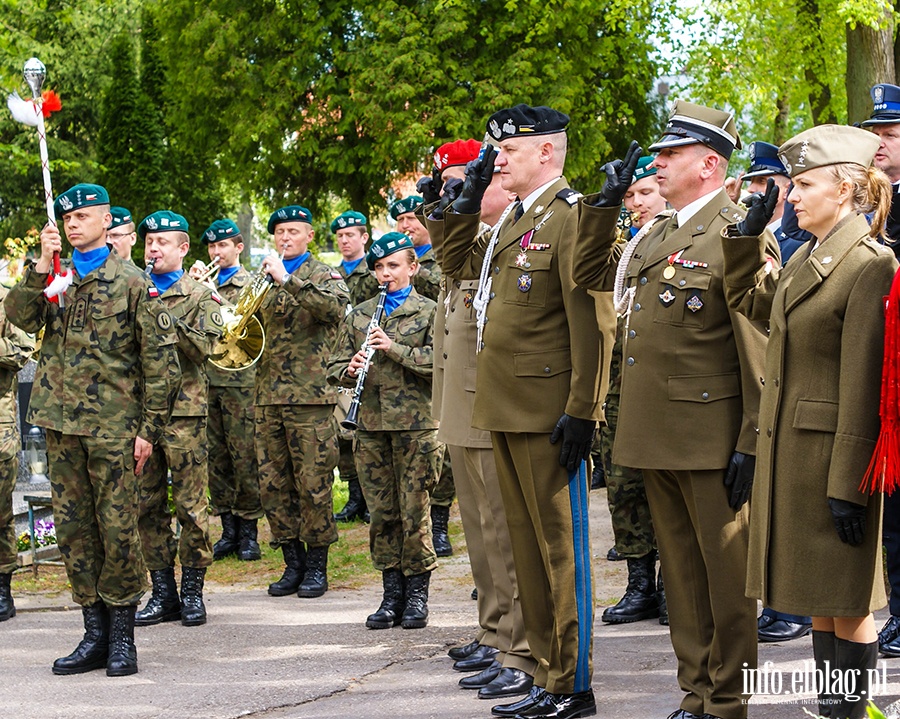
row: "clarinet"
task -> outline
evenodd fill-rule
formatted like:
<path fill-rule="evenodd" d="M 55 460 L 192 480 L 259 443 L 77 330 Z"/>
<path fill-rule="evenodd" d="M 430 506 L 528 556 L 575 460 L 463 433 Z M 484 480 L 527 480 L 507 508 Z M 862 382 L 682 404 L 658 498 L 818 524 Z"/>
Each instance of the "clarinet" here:
<path fill-rule="evenodd" d="M 150 275 L 156 263 L 158 258 L 150 258 L 147 262 L 147 264 L 144 270 L 145 275 L 149 278 Z"/>
<path fill-rule="evenodd" d="M 366 354 L 364 364 L 357 374 L 357 381 L 354 389 L 350 407 L 346 418 L 340 422 L 342 428 L 354 430 L 358 428 L 358 419 L 361 395 L 368 371 L 375 353 L 375 349 L 369 345 L 369 336 L 374 329 L 380 325 L 384 312 L 389 282 L 379 286 L 380 292 L 377 305 L 366 332 L 366 339 L 361 350 Z"/>

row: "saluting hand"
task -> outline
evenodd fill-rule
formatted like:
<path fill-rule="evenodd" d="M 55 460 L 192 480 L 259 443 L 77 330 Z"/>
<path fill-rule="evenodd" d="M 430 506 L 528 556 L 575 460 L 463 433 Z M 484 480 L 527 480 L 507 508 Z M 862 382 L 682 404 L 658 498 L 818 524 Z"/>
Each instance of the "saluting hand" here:
<path fill-rule="evenodd" d="M 480 157 L 469 162 L 466 167 L 466 174 L 460 195 L 453 203 L 453 210 L 460 214 L 474 215 L 480 212 L 482 199 L 493 178 L 494 164 L 498 152 L 496 147 L 489 145 Z"/>
<path fill-rule="evenodd" d="M 569 472 L 573 472 L 577 470 L 581 462 L 586 460 L 590 454 L 596 430 L 596 422 L 563 414 L 558 421 L 550 437 L 551 444 L 555 444 L 562 438 L 563 442 L 561 447 L 559 465 L 566 467 Z"/>
<path fill-rule="evenodd" d="M 450 205 L 459 197 L 463 187 L 463 181 L 458 178 L 450 178 L 444 185 L 439 205 L 433 209 L 430 217 L 435 220 L 439 220 L 443 219 L 444 211 Z"/>
<path fill-rule="evenodd" d="M 416 189 L 423 198 L 426 205 L 430 205 L 439 200 L 441 196 L 441 190 L 443 183 L 441 177 L 441 173 L 437 168 L 433 168 L 431 176 L 424 176 L 417 181 L 416 185 Z"/>
<path fill-rule="evenodd" d="M 724 188 L 731 201 L 735 203 L 739 202 L 744 172 L 740 172 L 736 177 L 732 178 L 730 177 L 725 179 Z"/>
<path fill-rule="evenodd" d="M 866 526 L 866 507 L 849 501 L 832 498 L 828 498 L 829 507 L 832 513 L 836 531 L 842 542 L 855 546 L 862 544 L 865 538 Z"/>
<path fill-rule="evenodd" d="M 724 479 L 724 484 L 729 494 L 728 501 L 729 507 L 738 511 L 749 499 L 753 483 L 756 460 L 756 456 L 748 455 L 735 451 L 730 460 Z"/>
<path fill-rule="evenodd" d="M 636 141 L 632 141 L 624 159 L 617 159 L 603 165 L 602 170 L 607 176 L 601 191 L 593 200 L 591 204 L 596 207 L 617 207 L 621 204 L 628 189 L 633 179 L 635 169 L 643 151 L 641 147 Z"/>
<path fill-rule="evenodd" d="M 62 248 L 61 236 L 58 227 L 51 223 L 47 223 L 42 230 L 40 234 L 41 248 L 41 254 L 39 259 L 35 264 L 35 271 L 42 274 L 49 273 L 52 267 L 52 261 L 54 252 L 60 252 Z"/>
<path fill-rule="evenodd" d="M 773 216 L 779 195 L 779 189 L 772 178 L 768 178 L 765 193 L 755 193 L 750 196 L 747 201 L 748 210 L 744 219 L 736 224 L 733 234 L 744 237 L 757 237 L 762 234 Z"/>

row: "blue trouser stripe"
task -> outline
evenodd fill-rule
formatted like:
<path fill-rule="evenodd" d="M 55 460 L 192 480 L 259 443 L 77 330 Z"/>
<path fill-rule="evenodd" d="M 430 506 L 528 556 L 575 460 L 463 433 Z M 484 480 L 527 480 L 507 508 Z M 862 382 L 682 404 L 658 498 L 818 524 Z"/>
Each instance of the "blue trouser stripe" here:
<path fill-rule="evenodd" d="M 589 654 L 591 643 L 593 616 L 593 599 L 591 577 L 589 526 L 588 513 L 588 488 L 586 472 L 586 463 L 582 462 L 577 471 L 570 474 L 568 483 L 572 516 L 574 557 L 575 565 L 575 591 L 578 625 L 578 649 L 574 683 L 574 692 L 582 692 L 590 689 Z"/>

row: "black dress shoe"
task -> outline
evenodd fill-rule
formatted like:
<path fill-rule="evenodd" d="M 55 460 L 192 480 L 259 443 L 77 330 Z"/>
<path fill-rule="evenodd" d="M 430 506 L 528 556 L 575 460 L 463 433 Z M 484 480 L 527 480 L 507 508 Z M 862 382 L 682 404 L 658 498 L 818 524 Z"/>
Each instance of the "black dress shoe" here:
<path fill-rule="evenodd" d="M 883 645 L 879 645 L 879 650 L 885 657 L 900 657 L 900 635 L 893 640 Z"/>
<path fill-rule="evenodd" d="M 682 709 L 680 709 L 669 715 L 668 719 L 707 719 L 705 718 L 711 715 L 697 715 Z"/>
<path fill-rule="evenodd" d="M 571 694 L 558 694 L 545 692 L 541 700 L 530 707 L 515 715 L 515 719 L 576 719 L 580 717 L 589 717 L 596 714 L 596 705 L 593 690 Z"/>
<path fill-rule="evenodd" d="M 502 665 L 498 661 L 493 661 L 491 665 L 477 674 L 464 677 L 458 682 L 460 687 L 467 689 L 480 689 L 491 683 L 500 673 L 502 669 Z"/>
<path fill-rule="evenodd" d="M 533 678 L 524 671 L 513 668 L 502 668 L 494 680 L 479 690 L 478 699 L 493 699 L 529 693 L 533 685 Z"/>
<path fill-rule="evenodd" d="M 879 647 L 893 642 L 900 634 L 900 616 L 894 616 L 892 615 L 885 624 L 878 634 Z"/>
<path fill-rule="evenodd" d="M 489 667 L 493 661 L 498 651 L 497 648 L 481 645 L 467 657 L 457 661 L 453 664 L 453 669 L 462 672 L 477 672 Z"/>
<path fill-rule="evenodd" d="M 776 621 L 776 617 L 768 614 L 762 613 L 758 618 L 758 630 L 762 630 L 766 628 Z"/>
<path fill-rule="evenodd" d="M 606 557 L 607 561 L 621 561 L 625 559 L 625 557 L 621 557 L 614 546 L 609 549 Z"/>
<path fill-rule="evenodd" d="M 451 648 L 448 652 L 448 656 L 455 661 L 463 659 L 469 656 L 482 645 L 476 640 L 474 640 L 465 645 Z"/>
<path fill-rule="evenodd" d="M 773 622 L 763 629 L 758 631 L 758 640 L 761 642 L 781 642 L 793 640 L 808 635 L 812 628 L 812 624 L 799 623 L 778 619 Z"/>
<path fill-rule="evenodd" d="M 532 686 L 527 696 L 519 701 L 513 703 L 493 706 L 491 710 L 492 715 L 502 717 L 514 717 L 520 712 L 529 708 L 540 701 L 546 692 L 544 688 Z"/>

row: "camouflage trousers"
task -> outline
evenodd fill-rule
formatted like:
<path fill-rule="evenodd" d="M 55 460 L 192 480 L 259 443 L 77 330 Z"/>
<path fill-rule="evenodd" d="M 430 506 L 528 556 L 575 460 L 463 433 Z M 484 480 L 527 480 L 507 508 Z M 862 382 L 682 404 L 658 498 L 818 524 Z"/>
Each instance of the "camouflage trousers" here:
<path fill-rule="evenodd" d="M 209 413 L 207 431 L 209 454 L 208 465 L 211 514 L 231 513 L 245 520 L 260 519 L 263 515 L 259 490 L 259 479 L 254 437 L 255 430 L 254 415 L 253 387 L 210 386 L 208 393 Z"/>
<path fill-rule="evenodd" d="M 612 462 L 612 448 L 614 443 L 619 403 L 619 395 L 609 395 L 605 409 L 607 423 L 600 431 L 601 452 L 607 486 L 607 495 L 616 548 L 619 555 L 626 558 L 641 558 L 656 549 L 656 540 L 644 483 L 643 475 L 640 470 L 620 466 Z"/>
<path fill-rule="evenodd" d="M 340 437 L 338 438 L 339 454 L 338 467 L 340 478 L 344 481 L 348 481 L 358 479 L 353 449 L 354 443 L 353 439 L 347 439 Z"/>
<path fill-rule="evenodd" d="M 87 436 L 66 435 L 48 428 L 46 432 L 53 508 L 58 545 L 64 561 L 74 601 L 83 606 L 90 606 L 100 600 L 110 606 L 136 605 L 146 589 L 146 573 L 138 528 L 139 482 L 134 473 L 134 440 L 130 438 L 101 439 Z"/>
<path fill-rule="evenodd" d="M 455 497 L 455 486 L 451 464 L 450 453 L 442 449 L 443 457 L 440 467 L 440 474 L 437 482 L 432 491 L 430 496 L 432 505 L 439 506 L 450 507 Z"/>
<path fill-rule="evenodd" d="M 17 557 L 15 526 L 12 503 L 12 497 L 18 473 L 18 463 L 17 452 L 20 446 L 19 433 L 15 424 L 1 424 L 0 429 L 0 574 L 9 574 L 15 570 Z"/>
<path fill-rule="evenodd" d="M 208 483 L 206 425 L 206 417 L 172 417 L 141 475 L 140 533 L 143 553 L 147 568 L 152 571 L 174 566 L 176 553 L 182 565 L 193 568 L 204 568 L 212 564 L 212 551 L 208 528 Z M 180 537 L 176 538 L 172 525 L 172 517 L 168 502 L 168 476 L 170 472 L 172 483 L 172 497 L 175 508 L 175 516 L 180 526 Z"/>
<path fill-rule="evenodd" d="M 437 430 L 382 431 L 370 432 L 358 430 L 356 440 L 356 462 L 360 483 L 370 514 L 370 551 L 374 567 L 379 570 L 400 569 L 406 577 L 431 571 L 438 566 L 432 540 L 429 493 L 433 490 L 440 467 L 444 445 L 437 440 Z"/>
<path fill-rule="evenodd" d="M 330 545 L 338 540 L 337 526 L 333 516 L 332 490 L 334 478 L 333 472 L 338 460 L 337 428 L 332 405 L 265 405 L 256 407 L 256 447 L 260 476 L 260 498 L 273 535 L 272 546 L 277 547 L 297 538 L 313 547 Z"/>

